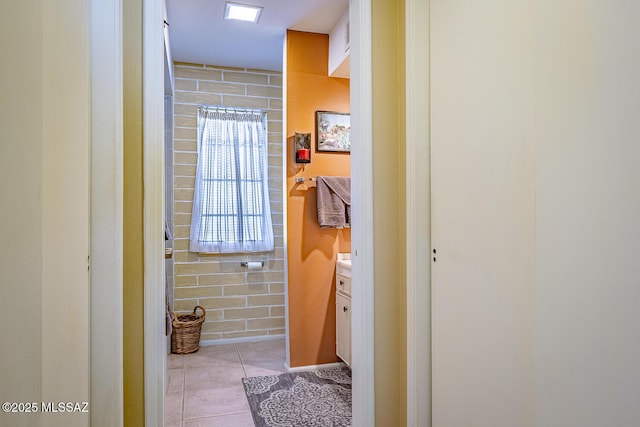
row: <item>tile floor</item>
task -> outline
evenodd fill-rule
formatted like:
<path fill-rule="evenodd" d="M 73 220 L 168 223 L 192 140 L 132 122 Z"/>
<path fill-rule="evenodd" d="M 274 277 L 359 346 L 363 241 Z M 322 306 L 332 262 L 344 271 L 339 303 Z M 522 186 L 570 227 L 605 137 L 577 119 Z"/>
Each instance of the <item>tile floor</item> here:
<path fill-rule="evenodd" d="M 283 339 L 250 343 L 226 344 L 200 347 L 198 352 L 186 355 L 171 354 L 168 358 L 168 387 L 165 402 L 165 427 L 255 427 L 252 418 L 241 381 L 243 377 L 278 374 L 285 371 L 285 343 Z"/>

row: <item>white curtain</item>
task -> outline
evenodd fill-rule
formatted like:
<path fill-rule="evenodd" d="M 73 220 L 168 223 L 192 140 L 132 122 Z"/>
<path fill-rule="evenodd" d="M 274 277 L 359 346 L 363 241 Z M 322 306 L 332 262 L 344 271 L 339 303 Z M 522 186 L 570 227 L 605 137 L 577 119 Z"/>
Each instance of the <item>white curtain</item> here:
<path fill-rule="evenodd" d="M 268 161 L 266 122 L 266 113 L 261 111 L 208 107 L 200 107 L 198 111 L 198 155 L 190 237 L 190 250 L 194 252 L 217 253 L 262 252 L 273 250 L 273 234 L 268 189 Z"/>

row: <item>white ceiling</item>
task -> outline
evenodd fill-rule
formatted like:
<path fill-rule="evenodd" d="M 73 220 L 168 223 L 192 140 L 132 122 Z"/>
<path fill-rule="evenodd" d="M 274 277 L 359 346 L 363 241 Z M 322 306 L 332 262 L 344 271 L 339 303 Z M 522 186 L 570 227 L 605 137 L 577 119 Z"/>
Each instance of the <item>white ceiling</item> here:
<path fill-rule="evenodd" d="M 242 67 L 282 71 L 283 42 L 286 29 L 328 34 L 348 7 L 348 0 L 233 0 L 233 2 L 263 6 L 264 8 L 258 24 L 235 21 L 223 20 L 225 0 L 166 0 L 171 53 L 174 61 L 198 63 L 221 66 Z"/>

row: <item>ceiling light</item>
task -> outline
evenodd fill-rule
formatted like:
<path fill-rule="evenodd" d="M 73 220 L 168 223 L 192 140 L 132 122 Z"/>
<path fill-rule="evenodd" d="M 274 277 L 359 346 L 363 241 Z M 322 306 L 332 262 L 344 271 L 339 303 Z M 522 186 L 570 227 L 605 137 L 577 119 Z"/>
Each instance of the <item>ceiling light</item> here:
<path fill-rule="evenodd" d="M 240 20 L 250 22 L 257 23 L 261 14 L 263 7 L 247 5 L 243 4 L 236 3 L 226 2 L 225 12 L 224 15 L 224 19 L 235 20 Z"/>

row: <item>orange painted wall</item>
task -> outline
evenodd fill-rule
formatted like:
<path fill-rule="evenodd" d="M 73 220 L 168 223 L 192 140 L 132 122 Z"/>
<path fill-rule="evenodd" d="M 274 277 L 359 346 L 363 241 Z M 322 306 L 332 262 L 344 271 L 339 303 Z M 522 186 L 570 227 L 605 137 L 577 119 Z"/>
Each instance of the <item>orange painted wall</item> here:
<path fill-rule="evenodd" d="M 350 155 L 346 153 L 320 153 L 315 151 L 315 112 L 319 110 L 342 112 L 350 112 L 349 79 L 328 77 L 328 35 L 293 31 L 287 31 L 287 68 L 286 73 L 287 97 L 287 178 L 288 288 L 290 355 L 290 365 L 293 367 L 329 363 L 338 361 L 335 350 L 335 262 L 337 252 L 351 252 L 351 229 L 322 229 L 317 225 L 316 190 L 314 183 L 295 184 L 295 176 L 350 176 Z M 312 133 L 312 148 L 311 163 L 303 167 L 295 162 L 293 139 L 295 132 Z"/>

